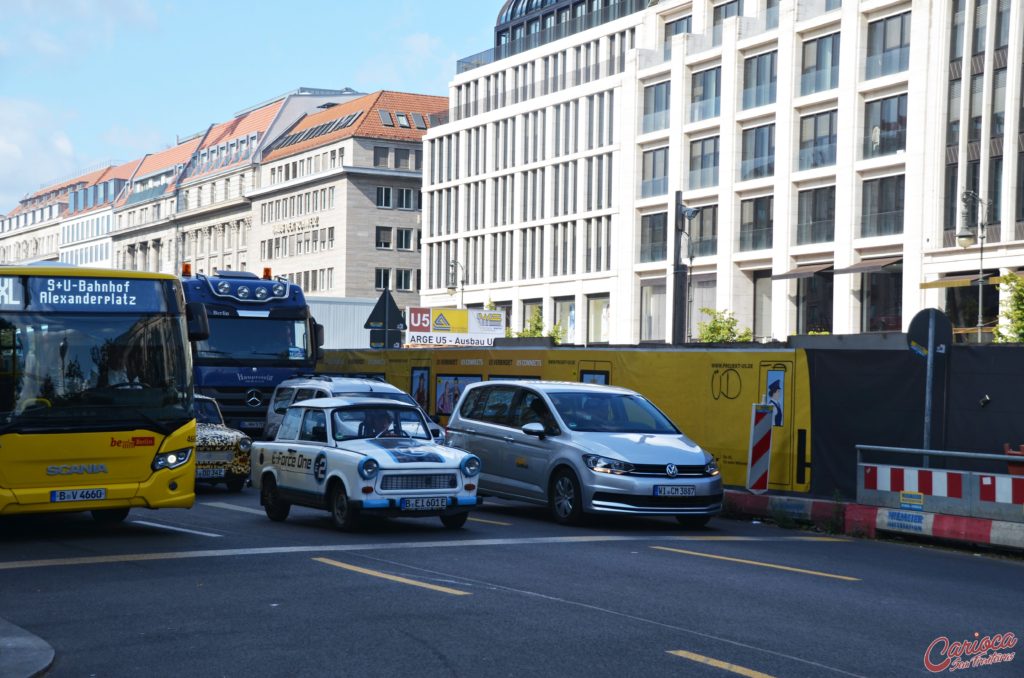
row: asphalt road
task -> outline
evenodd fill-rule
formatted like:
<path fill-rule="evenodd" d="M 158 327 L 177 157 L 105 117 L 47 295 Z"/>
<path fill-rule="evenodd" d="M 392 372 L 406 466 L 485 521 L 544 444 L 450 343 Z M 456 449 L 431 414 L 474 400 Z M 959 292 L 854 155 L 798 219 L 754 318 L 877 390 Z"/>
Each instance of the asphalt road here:
<path fill-rule="evenodd" d="M 490 499 L 460 531 L 445 530 L 437 519 L 372 521 L 355 535 L 333 531 L 326 513 L 296 508 L 286 523 L 272 523 L 264 516 L 252 489 L 234 495 L 215 487 L 201 490 L 198 505 L 190 511 L 132 512 L 124 526 L 101 527 L 84 514 L 0 521 L 0 616 L 48 641 L 57 654 L 48 676 L 634 676 L 639 674 L 701 676 L 930 676 L 923 663 L 925 651 L 937 637 L 958 641 L 1000 633 L 1024 634 L 1024 560 L 899 543 L 838 538 L 755 523 L 716 519 L 706 530 L 684 531 L 673 520 L 658 518 L 602 518 L 575 529 L 550 523 L 541 509 Z M 986 676 L 1024 676 L 1024 656 L 1007 663 L 957 671 Z"/>

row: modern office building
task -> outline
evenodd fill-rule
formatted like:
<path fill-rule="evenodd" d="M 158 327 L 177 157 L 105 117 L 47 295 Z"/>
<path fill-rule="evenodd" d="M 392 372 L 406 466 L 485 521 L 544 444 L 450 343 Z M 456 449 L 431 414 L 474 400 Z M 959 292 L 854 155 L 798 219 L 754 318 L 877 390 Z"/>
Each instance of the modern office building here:
<path fill-rule="evenodd" d="M 515 329 L 539 306 L 547 325 L 561 324 L 574 344 L 678 342 L 694 335 L 704 307 L 731 312 L 761 340 L 812 332 L 849 333 L 905 330 L 917 311 L 940 307 L 965 331 L 981 322 L 989 331 L 998 317 L 998 277 L 1024 268 L 1024 130 L 1021 113 L 1024 54 L 1024 3 L 999 0 L 507 0 L 497 15 L 494 48 L 460 61 L 450 88 L 450 113 L 425 137 L 423 305 L 453 305 L 449 288 L 461 288 L 467 305 L 493 304 L 508 309 Z"/>

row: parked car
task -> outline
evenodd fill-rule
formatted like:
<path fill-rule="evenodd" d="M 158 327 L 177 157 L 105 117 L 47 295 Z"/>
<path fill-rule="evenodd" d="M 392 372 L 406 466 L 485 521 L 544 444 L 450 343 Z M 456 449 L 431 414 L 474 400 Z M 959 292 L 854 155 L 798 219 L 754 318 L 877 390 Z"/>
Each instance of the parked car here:
<path fill-rule="evenodd" d="M 293 504 L 328 510 L 336 528 L 347 530 L 355 528 L 361 515 L 417 517 L 438 516 L 447 528 L 462 528 L 471 508 L 479 504 L 476 485 L 481 466 L 478 456 L 433 442 L 428 421 L 417 406 L 391 399 L 334 397 L 305 400 L 287 408 L 274 441 L 261 441 L 253 444 L 251 472 L 252 485 L 259 489 L 261 503 L 271 521 L 285 521 Z"/>
<path fill-rule="evenodd" d="M 284 380 L 275 388 L 267 413 L 262 438 L 266 440 L 272 440 L 288 407 L 292 404 L 314 398 L 341 397 L 361 397 L 388 398 L 419 406 L 411 395 L 386 382 L 371 379 L 320 374 L 306 374 Z M 440 425 L 434 422 L 427 413 L 420 408 L 424 416 L 428 420 L 432 435 L 439 444 L 444 444 L 444 432 Z"/>
<path fill-rule="evenodd" d="M 624 388 L 591 384 L 526 380 L 472 383 L 466 387 L 447 425 L 447 444 L 478 454 L 484 469 L 479 482 L 481 494 L 548 505 L 553 518 L 562 524 L 578 523 L 585 513 L 614 513 L 644 515 L 673 515 L 684 526 L 700 527 L 722 510 L 723 490 L 716 459 L 680 431 L 668 417 L 642 395 Z"/>
<path fill-rule="evenodd" d="M 215 483 L 224 482 L 230 491 L 237 492 L 242 490 L 249 477 L 250 463 L 251 439 L 241 431 L 225 426 L 222 414 L 216 401 L 209 397 L 195 394 L 195 409 L 197 424 L 196 457 L 196 480 L 200 482 Z"/>

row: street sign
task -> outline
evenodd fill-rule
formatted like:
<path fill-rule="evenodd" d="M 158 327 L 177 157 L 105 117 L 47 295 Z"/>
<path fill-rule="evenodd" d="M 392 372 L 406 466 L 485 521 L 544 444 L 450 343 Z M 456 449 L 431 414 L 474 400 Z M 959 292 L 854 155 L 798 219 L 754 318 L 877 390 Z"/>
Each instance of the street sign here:
<path fill-rule="evenodd" d="M 368 317 L 363 329 L 378 330 L 405 330 L 406 326 L 403 317 L 392 296 L 388 290 L 384 290 Z"/>
<path fill-rule="evenodd" d="M 934 317 L 934 353 L 943 354 L 947 353 L 952 342 L 952 326 L 948 316 L 936 309 L 924 309 L 915 315 L 910 324 L 907 335 L 908 348 L 922 357 L 928 357 L 929 328 L 930 319 Z"/>

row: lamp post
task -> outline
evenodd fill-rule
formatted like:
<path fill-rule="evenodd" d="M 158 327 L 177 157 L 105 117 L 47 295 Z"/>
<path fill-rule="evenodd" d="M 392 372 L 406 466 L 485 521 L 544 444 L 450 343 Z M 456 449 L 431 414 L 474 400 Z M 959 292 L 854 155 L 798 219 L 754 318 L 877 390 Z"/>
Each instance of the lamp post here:
<path fill-rule="evenodd" d="M 968 190 L 963 192 L 961 198 L 963 204 L 961 230 L 956 233 L 956 239 L 959 246 L 966 249 L 977 243 L 979 247 L 979 275 L 976 283 L 978 287 L 977 332 L 977 344 L 982 343 L 983 317 L 983 291 L 984 273 L 983 264 L 984 242 L 986 238 L 985 229 L 983 222 L 983 213 L 979 211 L 978 220 L 971 220 L 969 206 L 973 204 L 985 208 L 985 214 L 992 204 L 981 198 L 977 193 Z"/>
<path fill-rule="evenodd" d="M 693 251 L 691 235 L 688 229 L 688 225 L 700 212 L 700 208 L 686 207 L 682 201 L 682 191 L 675 191 L 675 228 L 679 235 L 678 241 L 674 245 L 674 289 L 673 293 L 674 303 L 672 343 L 678 345 L 690 341 L 690 331 L 688 317 L 691 302 L 690 298 Z M 688 264 L 684 270 L 682 262 L 682 244 L 685 237 Z M 680 303 L 680 298 L 686 301 Z"/>
<path fill-rule="evenodd" d="M 450 295 L 454 295 L 458 289 L 460 295 L 458 308 L 464 308 L 464 287 L 466 283 L 465 267 L 458 260 L 450 260 L 448 268 L 448 275 L 447 290 Z M 461 269 L 461 278 L 457 275 Z"/>

